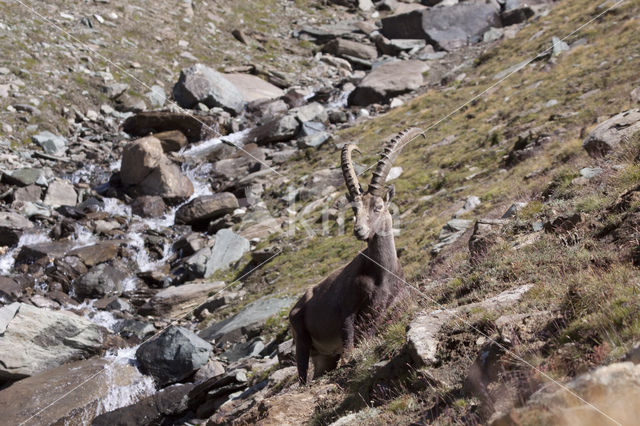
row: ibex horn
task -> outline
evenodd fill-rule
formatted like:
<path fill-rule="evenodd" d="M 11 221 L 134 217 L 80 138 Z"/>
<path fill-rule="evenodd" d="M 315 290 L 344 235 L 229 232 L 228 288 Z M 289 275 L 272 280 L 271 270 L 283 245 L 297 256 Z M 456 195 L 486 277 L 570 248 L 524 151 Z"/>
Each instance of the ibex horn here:
<path fill-rule="evenodd" d="M 420 135 L 425 136 L 422 130 L 418 128 L 410 128 L 401 132 L 388 142 L 385 146 L 380 158 L 372 175 L 371 183 L 368 188 L 368 192 L 373 195 L 379 196 L 393 162 L 396 158 L 402 148 L 410 141 L 414 138 Z"/>
<path fill-rule="evenodd" d="M 341 166 L 344 178 L 349 194 L 352 199 L 362 195 L 356 172 L 355 172 L 351 157 L 351 153 L 353 150 L 360 152 L 355 144 L 347 144 L 342 148 L 341 161 Z"/>

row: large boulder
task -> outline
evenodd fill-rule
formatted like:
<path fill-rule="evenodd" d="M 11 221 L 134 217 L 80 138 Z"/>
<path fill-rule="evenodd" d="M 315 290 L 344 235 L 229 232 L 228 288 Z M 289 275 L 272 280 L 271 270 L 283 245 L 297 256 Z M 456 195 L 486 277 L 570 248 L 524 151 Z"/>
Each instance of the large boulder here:
<path fill-rule="evenodd" d="M 392 97 L 411 91 L 416 90 L 424 84 L 423 72 L 424 74 L 430 67 L 423 62 L 415 60 L 410 60 L 406 61 L 396 61 L 383 64 L 376 68 L 361 81 L 353 92 L 349 95 L 349 105 L 366 106 L 373 103 L 380 103 L 388 101 Z"/>
<path fill-rule="evenodd" d="M 164 386 L 178 382 L 190 376 L 201 367 L 207 363 L 212 346 L 207 342 L 185 328 L 174 326 L 170 326 L 158 336 L 147 341 L 140 346 L 136 352 L 136 356 L 143 371 L 151 375 L 160 386 Z"/>
<path fill-rule="evenodd" d="M 153 381 L 149 378 L 140 374 L 136 367 L 126 359 L 105 359 L 96 358 L 63 365 L 31 377 L 19 381 L 0 391 L 0 410 L 3 424 L 12 425 L 24 424 L 35 425 L 77 425 L 88 424 L 89 420 L 98 414 L 116 409 L 122 406 L 132 404 L 138 400 L 154 392 Z"/>
<path fill-rule="evenodd" d="M 583 147 L 591 157 L 595 158 L 605 156 L 619 147 L 620 143 L 632 137 L 635 133 L 640 132 L 640 109 L 632 109 L 616 115 L 598 125 L 583 141 Z"/>
<path fill-rule="evenodd" d="M 176 224 L 193 224 L 218 218 L 228 213 L 232 212 L 239 207 L 237 198 L 232 193 L 224 192 L 211 195 L 207 195 L 196 198 L 181 207 L 176 211 L 175 220 Z"/>
<path fill-rule="evenodd" d="M 105 337 L 101 328 L 89 321 L 72 313 L 61 311 L 52 311 L 17 302 L 0 308 L 0 381 L 19 379 L 30 376 L 72 361 L 81 359 L 97 353 L 102 349 Z"/>
<path fill-rule="evenodd" d="M 209 107 L 220 107 L 232 113 L 239 113 L 244 109 L 245 102 L 242 94 L 235 85 L 225 78 L 223 74 L 201 64 L 198 64 L 182 70 L 178 81 L 173 89 L 173 95 L 178 104 L 185 108 L 191 108 L 199 103 L 203 103 Z"/>
<path fill-rule="evenodd" d="M 139 184 L 134 187 L 134 192 L 138 195 L 160 196 L 165 200 L 170 203 L 188 199 L 193 194 L 194 190 L 192 182 L 184 175 L 178 166 L 167 159 L 165 159 Z"/>
<path fill-rule="evenodd" d="M 250 102 L 269 99 L 275 99 L 284 95 L 284 91 L 278 87 L 266 81 L 259 77 L 253 75 L 240 73 L 228 73 L 223 76 L 234 85 L 241 93 L 245 102 Z"/>
<path fill-rule="evenodd" d="M 382 20 L 382 34 L 389 39 L 425 39 L 437 48 L 445 50 L 452 50 L 467 45 L 469 41 L 474 42 L 480 41 L 484 33 L 491 27 L 501 27 L 499 9 L 495 4 L 478 2 L 465 2 L 447 7 L 436 7 L 424 10 L 417 10 L 409 13 L 390 16 Z"/>
<path fill-rule="evenodd" d="M 250 242 L 245 238 L 235 233 L 229 229 L 221 229 L 216 234 L 216 239 L 213 247 L 211 251 L 211 256 L 207 261 L 205 273 L 205 279 L 218 270 L 225 269 L 232 263 L 240 259 L 250 248 Z"/>
<path fill-rule="evenodd" d="M 86 273 L 80 277 L 74 282 L 73 287 L 76 297 L 80 300 L 86 297 L 91 298 L 101 297 L 107 295 L 117 295 L 121 293 L 123 289 L 123 282 L 127 277 L 126 273 L 110 265 L 104 263 L 93 267 Z"/>
<path fill-rule="evenodd" d="M 197 307 L 206 301 L 211 293 L 214 293 L 224 288 L 224 282 L 216 281 L 218 282 L 206 283 L 187 284 L 179 286 L 171 286 L 157 293 L 146 303 L 140 308 L 138 312 L 143 315 L 151 315 L 167 317 L 180 317 Z"/>
<path fill-rule="evenodd" d="M 17 213 L 9 212 L 0 212 L 0 246 L 12 246 L 18 243 L 21 235 L 27 230 L 33 228 L 32 222 Z"/>
<path fill-rule="evenodd" d="M 129 185 L 136 185 L 142 182 L 160 163 L 164 158 L 164 152 L 160 140 L 152 136 L 139 139 L 128 144 L 123 151 L 120 170 L 121 179 L 124 184 Z"/>

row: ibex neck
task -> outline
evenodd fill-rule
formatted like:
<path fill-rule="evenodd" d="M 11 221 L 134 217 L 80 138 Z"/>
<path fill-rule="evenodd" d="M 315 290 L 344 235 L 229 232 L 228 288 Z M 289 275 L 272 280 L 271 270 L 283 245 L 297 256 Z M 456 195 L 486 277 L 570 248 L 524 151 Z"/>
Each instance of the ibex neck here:
<path fill-rule="evenodd" d="M 388 273 L 390 271 L 395 273 L 397 266 L 397 258 L 391 219 L 389 218 L 385 227 L 385 231 L 377 234 L 368 242 L 368 246 L 367 253 L 370 258 L 369 260 L 377 266 L 382 268 L 382 272 Z"/>

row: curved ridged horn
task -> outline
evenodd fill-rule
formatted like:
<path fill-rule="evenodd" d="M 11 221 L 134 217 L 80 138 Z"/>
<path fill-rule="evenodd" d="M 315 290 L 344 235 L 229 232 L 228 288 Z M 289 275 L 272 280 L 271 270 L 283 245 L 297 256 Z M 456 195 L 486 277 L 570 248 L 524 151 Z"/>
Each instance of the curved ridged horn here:
<path fill-rule="evenodd" d="M 386 144 L 380 158 L 372 175 L 371 182 L 368 188 L 368 192 L 373 195 L 379 196 L 393 162 L 396 158 L 402 148 L 410 141 L 419 135 L 425 136 L 422 130 L 418 128 L 408 128 L 397 135 Z"/>
<path fill-rule="evenodd" d="M 351 152 L 354 150 L 360 152 L 355 144 L 347 144 L 342 148 L 341 161 L 341 166 L 344 178 L 349 194 L 352 199 L 362 194 L 358 180 L 351 158 Z"/>

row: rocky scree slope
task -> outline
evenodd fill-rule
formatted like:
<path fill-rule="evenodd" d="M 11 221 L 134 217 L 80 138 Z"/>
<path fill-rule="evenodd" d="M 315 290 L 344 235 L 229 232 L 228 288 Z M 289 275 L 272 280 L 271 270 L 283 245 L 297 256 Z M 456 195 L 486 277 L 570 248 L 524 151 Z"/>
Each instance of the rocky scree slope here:
<path fill-rule="evenodd" d="M 637 396 L 637 289 L 638 97 L 638 6 L 626 1 L 565 42 L 558 40 L 615 3 L 443 1 L 408 3 L 387 1 L 328 2 L 253 1 L 231 6 L 224 2 L 185 2 L 183 6 L 112 1 L 78 5 L 74 2 L 42 3 L 36 9 L 47 21 L 14 2 L 2 2 L 1 47 L 8 60 L 0 65 L 0 98 L 3 114 L 2 136 L 0 326 L 1 370 L 0 408 L 10 422 L 122 424 L 193 423 L 361 424 L 427 422 L 554 423 L 601 423 L 605 414 L 624 424 L 635 416 L 617 395 Z M 356 160 L 361 171 L 374 162 L 382 141 L 408 126 L 429 128 L 426 141 L 416 140 L 406 147 L 395 166 L 397 244 L 414 297 L 389 314 L 379 334 L 362 341 L 355 354 L 336 371 L 304 388 L 297 385 L 285 314 L 301 291 L 356 255 L 361 245 L 352 237 L 337 158 L 340 144 L 356 140 L 365 154 Z M 541 51 L 547 52 L 499 85 L 490 87 Z M 477 99 L 435 127 L 431 125 L 476 95 Z M 585 399 L 576 399 L 554 379 Z"/>

